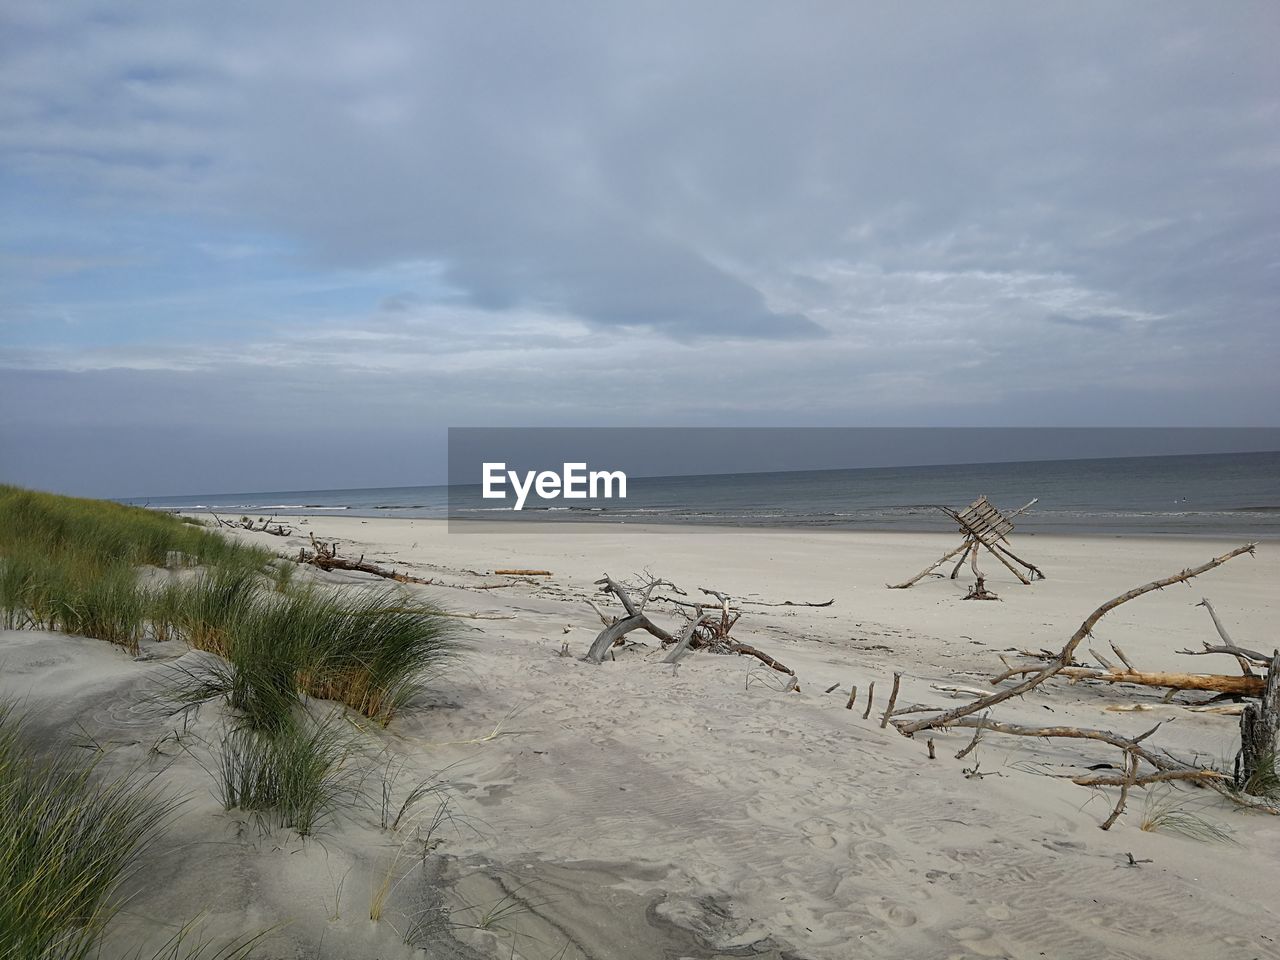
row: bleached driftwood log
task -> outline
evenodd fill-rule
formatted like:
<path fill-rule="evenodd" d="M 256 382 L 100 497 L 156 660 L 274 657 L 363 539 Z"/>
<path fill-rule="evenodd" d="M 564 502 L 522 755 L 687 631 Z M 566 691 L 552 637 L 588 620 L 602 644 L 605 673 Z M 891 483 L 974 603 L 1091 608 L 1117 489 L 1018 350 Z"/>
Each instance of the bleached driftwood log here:
<path fill-rule="evenodd" d="M 683 597 L 685 593 L 670 582 L 648 575 L 639 584 L 629 587 L 606 575 L 595 583 L 602 592 L 614 595 L 622 605 L 625 613 L 623 617 L 610 617 L 593 602 L 587 601 L 604 625 L 583 659 L 598 664 L 630 632 L 641 629 L 658 638 L 664 646 L 673 645 L 664 662 L 676 663 L 691 650 L 706 649 L 720 653 L 752 656 L 777 671 L 795 677 L 794 671 L 767 653 L 733 638 L 730 633 L 742 615 L 730 594 L 701 586 L 702 593 L 717 600 L 716 604 L 674 600 L 668 597 L 655 597 L 655 591 L 664 587 Z M 652 620 L 646 611 L 648 605 L 659 600 L 692 610 L 679 633 L 675 635 Z M 790 689 L 800 689 L 797 682 Z"/>
<path fill-rule="evenodd" d="M 584 659 L 589 662 L 599 664 L 616 643 L 632 630 L 643 629 L 664 642 L 676 642 L 670 633 L 652 621 L 644 611 L 654 591 L 663 586 L 679 591 L 677 587 L 665 580 L 650 578 L 638 587 L 634 599 L 628 589 L 606 575 L 595 583 L 604 592 L 613 594 L 623 606 L 627 616 L 619 618 L 609 618 L 593 603 L 589 602 L 605 626 L 592 644 Z"/>
<path fill-rule="evenodd" d="M 267 518 L 261 517 L 256 521 L 247 516 L 242 516 L 236 521 L 229 521 L 212 512 L 211 515 L 218 526 L 235 529 L 243 529 L 255 532 L 263 532 L 274 536 L 285 537 L 292 536 L 293 530 L 275 521 L 275 517 Z"/>
<path fill-rule="evenodd" d="M 1199 690 L 1238 695 L 1260 696 L 1264 686 L 1263 678 L 1256 676 L 1244 676 L 1141 671 L 1114 668 L 1100 669 L 1076 666 L 1068 666 L 1060 669 L 1058 675 L 1074 680 L 1090 680 L 1111 683 L 1123 683 L 1180 690 Z M 1039 672 L 1044 669 L 1042 665 L 1028 665 L 1008 669 L 992 680 L 993 684 L 1018 676 Z"/>
<path fill-rule="evenodd" d="M 360 572 L 402 583 L 425 585 L 434 584 L 434 580 L 421 578 L 385 568 L 364 560 L 363 554 L 358 560 L 352 560 L 338 556 L 336 542 L 326 542 L 317 540 L 314 534 L 310 534 L 312 549 L 301 548 L 295 562 L 327 571 L 334 570 Z"/>

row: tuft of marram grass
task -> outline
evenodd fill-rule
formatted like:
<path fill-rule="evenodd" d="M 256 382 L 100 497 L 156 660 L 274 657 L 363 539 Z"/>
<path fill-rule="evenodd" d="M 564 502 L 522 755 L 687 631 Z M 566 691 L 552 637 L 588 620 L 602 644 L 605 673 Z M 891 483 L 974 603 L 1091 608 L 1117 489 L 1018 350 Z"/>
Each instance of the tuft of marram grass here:
<path fill-rule="evenodd" d="M 1191 801 L 1171 788 L 1148 790 L 1139 829 L 1148 832 L 1165 832 L 1176 833 L 1188 838 L 1202 841 L 1232 843 L 1234 839 L 1229 827 L 1199 814 Z"/>
<path fill-rule="evenodd" d="M 239 566 L 227 568 L 218 567 L 202 570 L 193 578 L 172 581 L 151 593 L 148 606 L 157 637 L 182 639 L 194 648 L 224 656 L 228 656 L 237 626 L 262 592 L 262 584 L 253 571 Z"/>
<path fill-rule="evenodd" d="M 1262 757 L 1257 767 L 1253 770 L 1240 787 L 1245 794 L 1269 800 L 1280 800 L 1280 771 L 1277 767 L 1277 755 L 1273 752 Z"/>
<path fill-rule="evenodd" d="M 300 687 L 311 696 L 338 701 L 385 726 L 426 681 L 437 676 L 459 651 L 455 624 L 433 605 L 410 599 L 396 587 L 350 591 L 339 594 L 314 592 L 306 602 L 311 607 L 308 614 L 323 622 L 324 628 L 310 632 L 299 648 Z"/>
<path fill-rule="evenodd" d="M 94 955 L 105 925 L 120 908 L 119 887 L 137 865 L 139 857 L 170 818 L 177 802 L 155 787 L 154 779 L 136 776 L 100 779 L 94 767 L 64 753 L 42 758 L 24 744 L 10 705 L 0 705 L 0 878 L 0 956 L 38 960 L 83 960 Z"/>
<path fill-rule="evenodd" d="M 203 646 L 226 660 L 179 677 L 178 699 L 188 701 L 224 696 L 250 727 L 273 733 L 288 726 L 303 695 L 344 704 L 385 726 L 426 681 L 436 677 L 459 652 L 455 623 L 433 605 L 408 598 L 398 587 L 336 590 L 312 587 L 281 593 L 260 589 L 235 602 L 230 616 L 202 635 L 217 638 Z M 194 646 L 192 622 L 189 618 L 180 629 Z"/>
<path fill-rule="evenodd" d="M 342 769 L 352 749 L 351 737 L 346 736 L 333 717 L 296 723 L 272 734 L 244 726 L 228 728 L 219 746 L 213 769 L 215 794 L 226 809 L 242 809 L 295 830 L 301 836 L 310 836 L 332 811 L 341 795 L 355 790 L 353 776 Z"/>

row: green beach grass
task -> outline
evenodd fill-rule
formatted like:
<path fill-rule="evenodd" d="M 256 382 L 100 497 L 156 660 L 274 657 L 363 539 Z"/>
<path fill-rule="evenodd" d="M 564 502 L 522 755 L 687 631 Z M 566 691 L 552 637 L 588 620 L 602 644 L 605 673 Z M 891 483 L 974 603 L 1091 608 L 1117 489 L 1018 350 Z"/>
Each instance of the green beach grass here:
<path fill-rule="evenodd" d="M 158 788 L 153 777 L 133 776 L 99 779 L 93 766 L 63 752 L 38 752 L 23 741 L 11 705 L 0 704 L 0 878 L 0 956 L 44 960 L 77 960 L 94 956 L 105 926 L 120 908 L 120 886 L 137 866 L 138 858 L 172 816 L 177 802 Z"/>
<path fill-rule="evenodd" d="M 6 627 L 54 630 L 106 640 L 136 653 L 153 617 L 153 593 L 141 583 L 140 569 L 203 566 L 225 572 L 239 571 L 249 575 L 266 568 L 272 556 L 266 550 L 241 544 L 171 516 L 105 501 L 65 497 L 0 485 L 0 620 Z"/>
<path fill-rule="evenodd" d="M 179 641 L 222 657 L 227 666 L 206 678 L 255 729 L 272 732 L 285 728 L 300 696 L 340 702 L 385 726 L 419 686 L 457 653 L 456 630 L 438 608 L 396 587 L 329 587 L 295 583 L 285 560 L 169 515 L 104 501 L 77 499 L 0 485 L 0 620 L 6 627 L 53 630 L 105 640 L 137 654 L 142 640 Z M 148 567 L 169 572 L 162 582 L 140 575 Z"/>
<path fill-rule="evenodd" d="M 458 654 L 457 627 L 435 606 L 400 586 L 333 586 L 294 576 L 293 562 L 173 516 L 104 501 L 77 499 L 0 485 L 0 625 L 9 629 L 49 630 L 101 639 L 136 655 L 144 643 L 181 643 L 213 655 L 170 672 L 166 697 L 180 705 L 223 698 L 227 707 L 224 731 L 205 766 L 220 802 L 309 837 L 347 794 L 358 795 L 361 779 L 348 762 L 359 749 L 339 714 L 346 707 L 386 726 L 422 684 Z M 0 957 L 78 960 L 98 955 L 104 929 L 119 908 L 120 887 L 178 805 L 151 776 L 129 775 L 108 780 L 61 748 L 37 750 L 20 736 L 11 708 L 0 702 Z M 214 948 L 186 926 L 155 953 L 155 958 L 243 957 L 257 937 Z M 307 699 L 334 701 L 337 711 L 320 720 Z"/>

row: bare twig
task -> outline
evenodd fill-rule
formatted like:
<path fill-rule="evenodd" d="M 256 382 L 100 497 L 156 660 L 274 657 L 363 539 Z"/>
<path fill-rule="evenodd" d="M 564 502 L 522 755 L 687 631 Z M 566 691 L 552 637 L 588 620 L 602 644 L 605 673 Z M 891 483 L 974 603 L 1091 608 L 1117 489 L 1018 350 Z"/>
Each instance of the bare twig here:
<path fill-rule="evenodd" d="M 986 720 L 989 714 L 983 714 L 975 725 L 974 735 L 968 745 L 956 753 L 955 758 L 958 760 L 963 759 L 979 745 Z"/>
<path fill-rule="evenodd" d="M 1218 633 L 1226 648 L 1239 649 L 1220 620 L 1212 604 L 1208 598 L 1203 598 L 1198 605 L 1206 608 Z M 1241 655 L 1236 656 L 1244 675 L 1253 675 L 1245 652 L 1241 651 Z"/>

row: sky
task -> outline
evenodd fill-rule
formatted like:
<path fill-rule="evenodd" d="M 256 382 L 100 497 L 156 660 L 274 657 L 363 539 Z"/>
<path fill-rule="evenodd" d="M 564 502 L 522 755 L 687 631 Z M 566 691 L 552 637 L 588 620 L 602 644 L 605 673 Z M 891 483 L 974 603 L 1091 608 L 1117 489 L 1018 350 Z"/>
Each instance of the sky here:
<path fill-rule="evenodd" d="M 786 4 L 734 0 L 692 3 L 29 3 L 0 0 L 0 481 L 91 495 L 409 485 L 438 477 L 448 426 L 1280 426 L 1280 57 L 1280 6 L 1268 3 Z"/>

